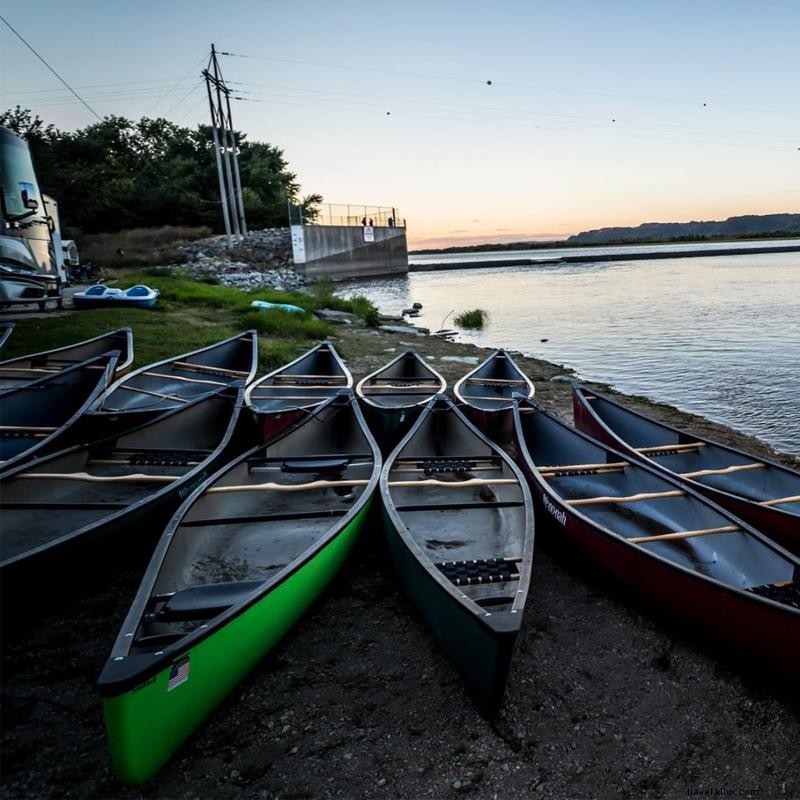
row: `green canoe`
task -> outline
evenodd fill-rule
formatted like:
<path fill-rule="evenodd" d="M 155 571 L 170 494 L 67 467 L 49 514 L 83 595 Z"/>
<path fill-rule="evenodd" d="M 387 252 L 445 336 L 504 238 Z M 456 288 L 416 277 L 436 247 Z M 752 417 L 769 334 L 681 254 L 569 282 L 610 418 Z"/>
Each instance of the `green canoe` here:
<path fill-rule="evenodd" d="M 335 396 L 286 433 L 245 453 L 198 488 L 168 524 L 97 685 L 104 699 L 107 730 L 113 762 L 123 781 L 136 784 L 150 778 L 225 696 L 284 635 L 327 585 L 346 559 L 364 523 L 380 475 L 381 456 L 369 432 L 351 390 Z"/>

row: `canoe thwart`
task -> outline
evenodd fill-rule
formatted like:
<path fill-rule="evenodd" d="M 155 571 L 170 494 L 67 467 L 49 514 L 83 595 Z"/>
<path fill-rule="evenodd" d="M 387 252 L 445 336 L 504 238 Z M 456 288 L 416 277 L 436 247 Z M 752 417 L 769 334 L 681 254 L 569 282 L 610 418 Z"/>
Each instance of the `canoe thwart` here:
<path fill-rule="evenodd" d="M 153 377 L 165 379 L 168 381 L 175 381 L 184 382 L 201 385 L 226 386 L 228 385 L 227 383 L 205 379 L 188 378 L 184 376 L 173 375 L 149 371 L 146 371 L 140 374 L 149 377 Z"/>
<path fill-rule="evenodd" d="M 106 476 L 97 476 L 85 472 L 65 473 L 46 473 L 26 472 L 14 476 L 13 480 L 28 479 L 67 480 L 88 482 L 107 483 L 167 483 L 179 480 L 179 476 L 137 474 Z"/>
<path fill-rule="evenodd" d="M 246 371 L 236 370 L 226 368 L 200 364 L 195 364 L 187 362 L 176 361 L 171 363 L 171 367 L 186 371 L 191 371 L 205 373 L 213 375 L 220 375 L 247 378 L 250 373 Z"/>
<path fill-rule="evenodd" d="M 736 532 L 742 529 L 736 525 L 728 525 L 719 527 L 685 531 L 672 532 L 655 535 L 630 538 L 626 540 L 632 543 L 660 542 L 664 541 L 679 540 L 696 537 L 722 533 Z"/>
<path fill-rule="evenodd" d="M 634 495 L 617 497 L 613 496 L 604 496 L 566 500 L 566 504 L 573 506 L 578 506 L 594 504 L 606 504 L 636 502 L 652 499 L 683 496 L 685 493 L 681 490 L 673 490 L 662 492 L 642 493 Z"/>
<path fill-rule="evenodd" d="M 742 471 L 763 468 L 767 466 L 763 463 L 757 462 L 747 464 L 735 465 L 724 468 L 714 469 L 708 469 L 691 472 L 679 473 L 680 477 L 685 478 L 693 478 L 714 475 L 722 475 Z"/>
<path fill-rule="evenodd" d="M 795 495 L 781 498 L 777 498 L 765 501 L 760 502 L 759 505 L 770 507 L 783 504 L 790 503 L 795 503 L 800 502 L 800 495 Z"/>
<path fill-rule="evenodd" d="M 300 484 L 280 484 L 271 482 L 267 483 L 224 486 L 215 486 L 208 489 L 206 494 L 219 493 L 228 493 L 248 491 L 278 491 L 287 492 L 304 491 L 320 489 L 365 486 L 369 484 L 369 479 L 354 479 L 352 480 L 321 480 Z"/>

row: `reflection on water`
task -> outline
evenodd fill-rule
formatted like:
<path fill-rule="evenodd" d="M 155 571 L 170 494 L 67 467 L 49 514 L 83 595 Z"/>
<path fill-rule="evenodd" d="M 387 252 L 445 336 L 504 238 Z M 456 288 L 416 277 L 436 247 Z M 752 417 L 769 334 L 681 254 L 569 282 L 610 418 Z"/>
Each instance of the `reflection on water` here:
<path fill-rule="evenodd" d="M 449 312 L 479 307 L 489 310 L 492 320 L 484 332 L 464 334 L 461 339 L 485 346 L 502 346 L 573 367 L 585 378 L 607 382 L 623 392 L 641 394 L 711 418 L 757 436 L 784 451 L 800 455 L 800 253 L 606 263 L 515 267 L 411 274 L 404 278 L 347 283 L 346 293 L 365 293 L 386 313 L 398 313 L 416 300 L 425 306 L 417 323 L 437 330 Z"/>

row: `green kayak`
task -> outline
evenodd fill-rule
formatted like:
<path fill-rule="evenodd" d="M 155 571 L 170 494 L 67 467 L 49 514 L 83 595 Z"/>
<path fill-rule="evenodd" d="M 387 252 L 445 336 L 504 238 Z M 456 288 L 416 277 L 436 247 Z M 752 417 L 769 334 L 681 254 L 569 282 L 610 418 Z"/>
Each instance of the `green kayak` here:
<path fill-rule="evenodd" d="M 135 784 L 149 779 L 237 683 L 274 646 L 318 596 L 343 564 L 363 525 L 382 469 L 379 450 L 368 430 L 351 390 L 344 390 L 286 433 L 253 449 L 219 471 L 190 496 L 167 527 L 99 679 L 112 758 L 121 780 Z"/>

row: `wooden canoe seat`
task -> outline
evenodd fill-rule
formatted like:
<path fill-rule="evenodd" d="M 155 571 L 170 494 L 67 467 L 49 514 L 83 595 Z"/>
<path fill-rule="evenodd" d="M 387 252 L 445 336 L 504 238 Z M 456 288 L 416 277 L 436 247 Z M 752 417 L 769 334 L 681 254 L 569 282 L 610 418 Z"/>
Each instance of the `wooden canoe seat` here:
<path fill-rule="evenodd" d="M 523 379 L 510 379 L 488 378 L 472 378 L 465 382 L 469 384 L 492 386 L 526 386 L 529 384 Z"/>
<path fill-rule="evenodd" d="M 653 499 L 683 496 L 685 493 L 681 490 L 672 490 L 664 492 L 643 493 L 629 496 L 603 496 L 565 500 L 566 504 L 572 506 L 579 506 L 597 504 L 607 504 L 636 502 Z"/>
<path fill-rule="evenodd" d="M 196 466 L 201 463 L 201 459 L 209 455 L 212 451 L 193 451 L 169 450 L 158 450 L 128 451 L 121 450 L 108 453 L 97 453 L 90 458 L 87 463 L 92 464 L 109 464 L 140 466 L 163 466 L 167 467 Z"/>
<path fill-rule="evenodd" d="M 715 475 L 721 475 L 755 469 L 765 468 L 766 464 L 759 462 L 754 462 L 746 464 L 736 465 L 723 468 L 715 469 L 705 469 L 692 472 L 680 473 L 680 476 L 684 478 L 694 478 Z"/>
<path fill-rule="evenodd" d="M 212 618 L 246 598 L 262 585 L 262 581 L 239 581 L 234 582 L 200 585 L 190 587 L 172 594 L 157 613 L 156 618 L 162 621 L 186 621 Z"/>
<path fill-rule="evenodd" d="M 227 386 L 227 383 L 205 379 L 194 378 L 190 378 L 183 376 L 147 371 L 140 374 L 149 377 L 154 377 L 164 379 L 168 381 L 175 381 L 201 385 L 222 386 Z"/>
<path fill-rule="evenodd" d="M 495 558 L 458 561 L 448 561 L 435 564 L 445 577 L 449 579 L 455 586 L 462 586 L 505 582 L 519 580 L 519 574 L 517 564 L 521 561 L 521 557 L 512 557 L 510 558 Z"/>
<path fill-rule="evenodd" d="M 285 456 L 261 456 L 248 458 L 246 463 L 251 466 L 258 464 L 281 463 L 288 461 L 296 462 L 310 460 L 312 461 L 326 459 L 346 459 L 349 461 L 355 461 L 369 459 L 370 461 L 373 457 L 372 453 L 335 453 L 331 454 L 294 455 L 289 458 Z"/>
<path fill-rule="evenodd" d="M 678 540 L 722 533 L 738 532 L 742 529 L 736 525 L 728 525 L 720 527 L 664 533 L 655 535 L 629 538 L 627 541 L 634 543 L 661 542 L 665 541 Z"/>
<path fill-rule="evenodd" d="M 311 459 L 289 460 L 284 461 L 281 465 L 281 472 L 298 473 L 316 473 L 341 472 L 347 468 L 350 463 L 350 459 L 345 457 L 337 458 L 325 458 Z"/>
<path fill-rule="evenodd" d="M 669 455 L 693 452 L 699 448 L 708 446 L 705 442 L 690 442 L 692 443 L 670 444 L 646 447 L 639 448 L 635 448 L 636 452 L 646 455 Z"/>

